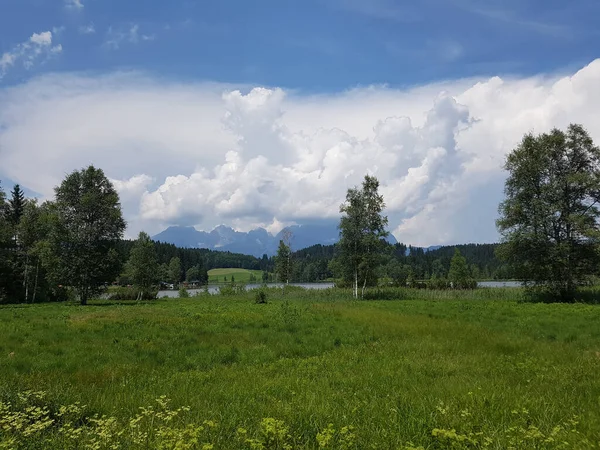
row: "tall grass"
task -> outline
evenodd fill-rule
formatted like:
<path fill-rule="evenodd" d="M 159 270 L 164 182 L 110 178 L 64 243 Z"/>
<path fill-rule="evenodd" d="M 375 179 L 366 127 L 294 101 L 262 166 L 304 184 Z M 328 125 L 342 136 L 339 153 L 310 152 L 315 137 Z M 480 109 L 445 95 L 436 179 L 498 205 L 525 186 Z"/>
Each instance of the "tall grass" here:
<path fill-rule="evenodd" d="M 66 448 L 63 421 L 56 412 L 77 402 L 84 410 L 71 426 L 82 428 L 80 441 L 67 441 L 82 448 L 108 431 L 117 448 L 136 448 L 130 423 L 140 414 L 140 406 L 154 405 L 153 414 L 160 409 L 155 399 L 169 397 L 169 411 L 181 411 L 170 423 L 156 422 L 146 448 L 175 448 L 174 442 L 195 442 L 191 448 L 318 448 L 516 448 L 598 448 L 600 432 L 600 307 L 591 305 L 559 305 L 519 303 L 518 290 L 506 289 L 467 292 L 394 290 L 387 300 L 352 301 L 349 293 L 333 290 L 317 291 L 266 289 L 268 303 L 256 304 L 253 291 L 233 296 L 219 295 L 140 302 L 95 301 L 88 308 L 72 304 L 30 305 L 0 307 L 0 422 L 23 418 L 22 428 L 0 426 L 0 442 L 16 441 L 15 447 Z M 23 434 L 46 416 L 53 422 Z M 29 390 L 43 392 L 40 398 L 22 394 Z M 32 420 L 30 405 L 43 410 Z"/>

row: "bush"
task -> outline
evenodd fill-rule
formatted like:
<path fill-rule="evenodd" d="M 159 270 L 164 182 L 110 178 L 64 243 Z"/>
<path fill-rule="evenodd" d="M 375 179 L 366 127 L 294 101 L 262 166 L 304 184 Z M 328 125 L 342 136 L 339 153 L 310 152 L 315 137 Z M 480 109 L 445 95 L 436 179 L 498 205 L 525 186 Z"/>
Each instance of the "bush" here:
<path fill-rule="evenodd" d="M 245 286 L 243 285 L 237 285 L 232 283 L 232 284 L 219 287 L 219 292 L 221 295 L 225 295 L 227 296 L 243 294 L 246 292 Z"/>
<path fill-rule="evenodd" d="M 189 298 L 190 296 L 189 292 L 184 288 L 183 287 L 179 289 L 179 298 Z"/>
<path fill-rule="evenodd" d="M 429 289 L 434 290 L 443 290 L 450 289 L 451 287 L 449 280 L 445 278 L 439 278 L 435 276 L 432 276 L 427 285 Z"/>
<path fill-rule="evenodd" d="M 137 300 L 139 296 L 140 292 L 139 288 L 131 287 L 118 287 L 107 297 L 111 300 Z M 144 300 L 151 300 L 156 299 L 158 294 L 158 290 L 154 289 L 150 289 L 146 290 L 141 290 L 141 299 Z"/>
<path fill-rule="evenodd" d="M 267 293 L 262 289 L 257 289 L 255 295 L 255 303 L 260 304 L 266 304 L 267 302 Z"/>

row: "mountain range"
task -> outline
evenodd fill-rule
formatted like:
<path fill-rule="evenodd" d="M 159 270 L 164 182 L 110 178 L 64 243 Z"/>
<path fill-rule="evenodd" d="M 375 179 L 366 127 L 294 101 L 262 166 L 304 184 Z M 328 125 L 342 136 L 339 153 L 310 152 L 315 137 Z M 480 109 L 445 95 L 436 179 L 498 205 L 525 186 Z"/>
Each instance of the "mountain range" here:
<path fill-rule="evenodd" d="M 152 237 L 153 240 L 173 244 L 179 247 L 190 248 L 200 248 L 246 254 L 260 257 L 265 254 L 269 256 L 275 255 L 280 241 L 288 230 L 291 234 L 291 246 L 294 251 L 318 244 L 331 245 L 339 241 L 339 231 L 336 224 L 306 224 L 304 225 L 296 225 L 285 228 L 275 235 L 262 228 L 258 228 L 247 232 L 240 232 L 224 225 L 218 226 L 211 231 L 200 231 L 190 226 L 172 226 Z M 387 240 L 393 244 L 397 242 L 395 238 L 391 233 Z"/>

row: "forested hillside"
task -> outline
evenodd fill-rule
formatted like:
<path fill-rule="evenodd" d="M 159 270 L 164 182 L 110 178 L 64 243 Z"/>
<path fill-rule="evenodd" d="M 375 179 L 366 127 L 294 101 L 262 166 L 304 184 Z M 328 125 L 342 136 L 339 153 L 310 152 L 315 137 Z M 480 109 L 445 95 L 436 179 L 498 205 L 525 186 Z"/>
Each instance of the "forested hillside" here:
<path fill-rule="evenodd" d="M 422 248 L 409 246 L 399 243 L 387 246 L 385 257 L 385 263 L 379 267 L 380 277 L 392 277 L 392 271 L 400 267 L 408 273 L 412 273 L 413 278 L 419 280 L 429 279 L 433 275 L 443 278 L 447 277 L 450 267 L 450 263 L 456 248 L 465 257 L 473 278 L 478 279 L 507 279 L 512 278 L 512 271 L 496 257 L 495 251 L 499 244 L 468 244 L 448 246 L 443 246 L 437 249 L 428 251 Z M 313 282 L 335 277 L 335 266 L 332 261 L 336 255 L 336 246 L 332 245 L 328 246 L 317 245 L 295 252 L 293 256 L 292 275 L 293 281 Z"/>

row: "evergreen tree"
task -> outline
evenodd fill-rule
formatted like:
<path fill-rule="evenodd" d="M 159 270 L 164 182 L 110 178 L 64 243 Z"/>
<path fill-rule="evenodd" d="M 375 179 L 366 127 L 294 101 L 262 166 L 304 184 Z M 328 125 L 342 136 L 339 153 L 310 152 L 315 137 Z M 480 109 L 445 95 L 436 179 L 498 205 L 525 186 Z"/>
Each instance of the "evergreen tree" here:
<path fill-rule="evenodd" d="M 23 214 L 25 205 L 25 198 L 24 193 L 18 184 L 16 184 L 11 192 L 11 197 L 8 202 L 8 218 L 12 225 L 16 228 Z"/>

